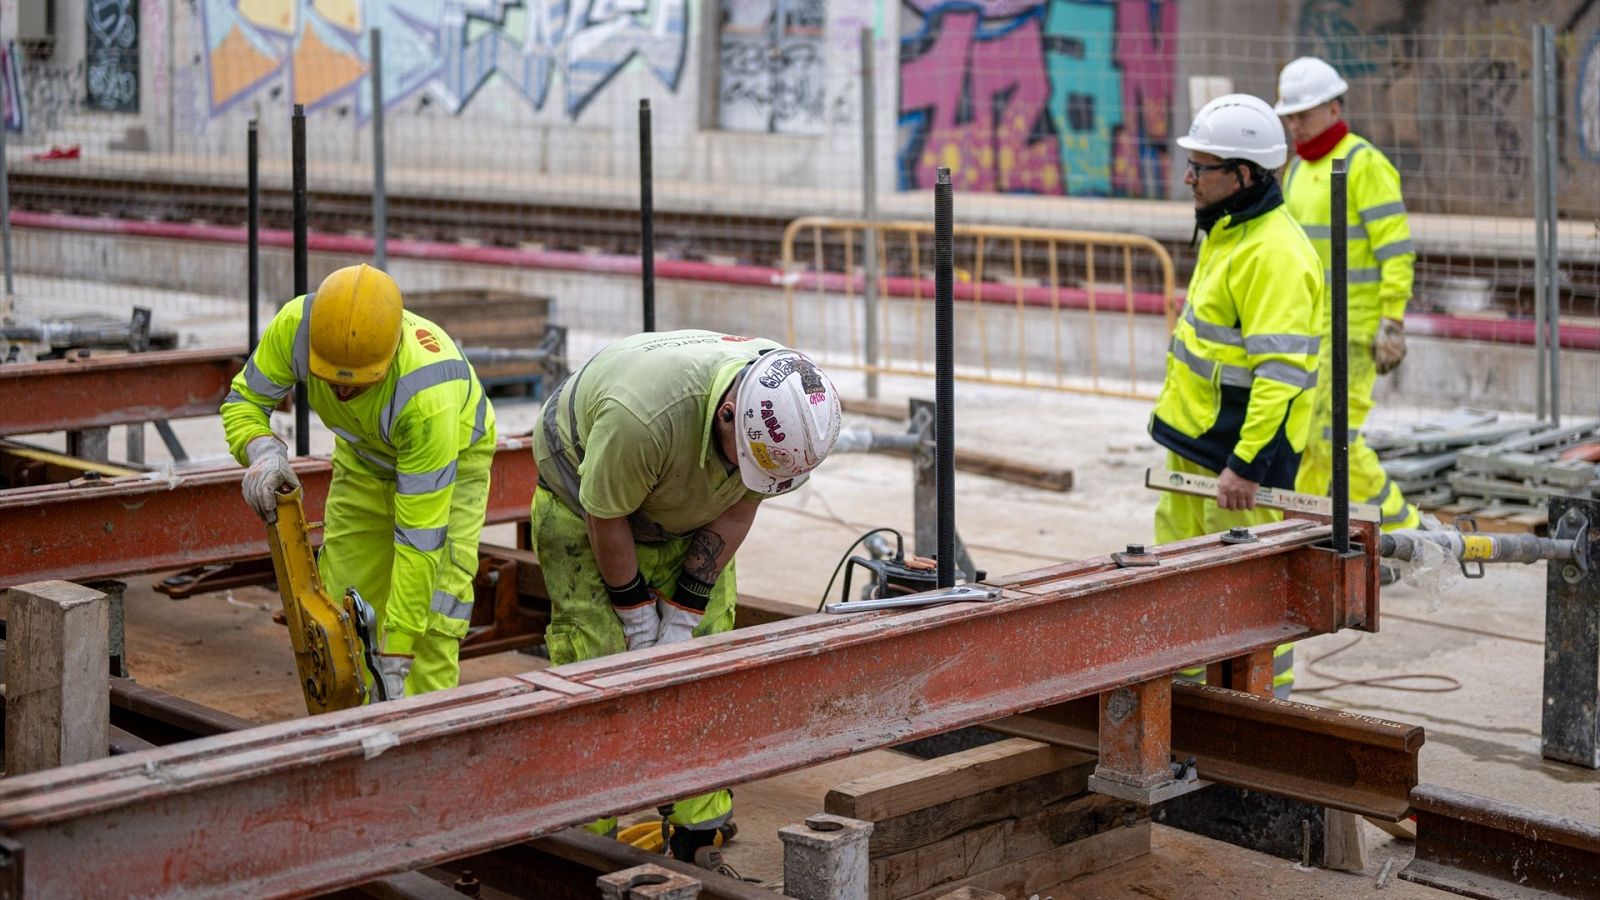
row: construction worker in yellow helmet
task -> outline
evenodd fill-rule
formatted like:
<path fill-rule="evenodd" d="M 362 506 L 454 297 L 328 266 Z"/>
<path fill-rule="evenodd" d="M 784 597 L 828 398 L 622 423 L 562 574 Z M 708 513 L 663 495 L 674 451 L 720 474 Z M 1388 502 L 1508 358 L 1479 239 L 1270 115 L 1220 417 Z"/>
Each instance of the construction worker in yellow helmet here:
<path fill-rule="evenodd" d="M 1233 93 L 1211 101 L 1196 114 L 1189 132 L 1176 143 L 1188 152 L 1186 182 L 1194 197 L 1197 234 L 1205 232 L 1183 310 L 1168 347 L 1165 379 L 1149 424 L 1151 436 L 1168 450 L 1168 469 L 1218 478 L 1219 488 L 1215 498 L 1163 493 L 1154 519 L 1156 540 L 1163 543 L 1279 520 L 1282 514 L 1256 505 L 1258 487 L 1292 488 L 1311 424 L 1323 296 L 1322 267 L 1310 242 L 1287 212 L 1275 173 L 1288 154 L 1282 126 L 1269 105 L 1254 96 Z M 1292 647 L 1286 644 L 1277 651 L 1273 691 L 1286 696 L 1292 682 Z M 1204 668 L 1181 671 L 1180 677 L 1202 681 Z"/>
<path fill-rule="evenodd" d="M 1325 269 L 1331 266 L 1330 182 L 1334 159 L 1348 160 L 1348 399 L 1350 500 L 1380 506 L 1384 530 L 1419 527 L 1419 512 L 1385 473 L 1374 451 L 1368 447 L 1360 432 L 1371 411 L 1377 378 L 1398 368 L 1406 354 L 1403 318 L 1412 290 L 1415 257 L 1397 170 L 1378 148 L 1352 132 L 1341 115 L 1348 85 L 1331 65 L 1315 57 L 1300 57 L 1282 68 L 1275 112 L 1284 119 L 1298 155 L 1284 175 L 1287 208 L 1313 241 Z M 1305 493 L 1326 494 L 1330 488 L 1332 465 L 1331 381 L 1325 379 L 1316 401 L 1317 416 L 1295 489 Z M 1324 302 L 1322 367 L 1331 367 L 1331 276 Z"/>
<path fill-rule="evenodd" d="M 761 501 L 797 488 L 833 449 L 842 420 L 839 396 L 827 376 L 804 355 L 767 340 L 690 330 L 635 335 L 606 346 L 548 398 L 533 437 L 540 478 L 531 510 L 534 541 L 553 608 L 545 639 L 552 663 L 562 664 L 683 641 L 732 629 L 736 592 L 733 558 L 752 525 Z M 733 812 L 730 791 L 718 790 L 672 803 L 663 813 L 672 829 L 666 847 L 675 858 L 710 868 L 710 848 Z M 614 833 L 617 819 L 606 818 L 587 826 L 596 833 Z M 692 747 L 662 748 L 662 752 L 693 753 Z"/>
<path fill-rule="evenodd" d="M 284 445 L 269 429 L 269 412 L 303 380 L 311 408 L 334 434 L 333 473 L 326 505 L 320 575 L 330 595 L 338 598 L 353 585 L 376 611 L 381 675 L 389 698 L 454 687 L 459 681 L 459 645 L 471 616 L 479 537 L 484 521 L 496 438 L 494 412 L 474 372 L 453 340 L 440 327 L 404 309 L 401 291 L 385 272 L 363 264 L 334 270 L 313 293 L 289 300 L 274 316 L 220 408 L 230 451 L 248 469 L 243 480 L 244 499 L 267 522 L 275 521 L 278 489 L 298 484 Z"/>

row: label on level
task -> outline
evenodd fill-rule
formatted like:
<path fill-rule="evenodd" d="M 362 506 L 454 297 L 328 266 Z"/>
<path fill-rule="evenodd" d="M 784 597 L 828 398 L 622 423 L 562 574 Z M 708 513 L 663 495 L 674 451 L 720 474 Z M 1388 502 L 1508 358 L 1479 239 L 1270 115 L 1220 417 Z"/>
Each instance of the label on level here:
<path fill-rule="evenodd" d="M 1269 508 L 1332 517 L 1332 498 L 1261 486 L 1256 491 L 1256 504 Z M 1146 486 L 1152 489 L 1198 496 L 1216 497 L 1219 480 L 1213 477 L 1158 469 L 1147 469 Z M 1349 519 L 1376 523 L 1381 521 L 1381 510 L 1376 505 L 1351 503 L 1349 507 Z"/>

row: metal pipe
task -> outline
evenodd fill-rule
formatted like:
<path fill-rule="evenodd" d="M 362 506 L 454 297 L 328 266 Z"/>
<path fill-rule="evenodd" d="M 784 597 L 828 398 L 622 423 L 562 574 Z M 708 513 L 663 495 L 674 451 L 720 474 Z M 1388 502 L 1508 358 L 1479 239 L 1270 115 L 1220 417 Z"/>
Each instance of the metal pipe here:
<path fill-rule="evenodd" d="M 872 29 L 862 28 L 859 39 L 861 66 L 863 209 L 862 218 L 870 222 L 877 218 L 876 194 L 875 103 L 875 68 Z M 879 361 L 878 326 L 879 299 L 878 294 L 879 261 L 877 251 L 877 231 L 871 227 L 863 230 L 864 243 L 863 258 L 863 293 L 865 320 L 864 336 L 865 348 L 865 391 L 869 400 L 879 397 L 879 376 L 876 370 Z"/>
<path fill-rule="evenodd" d="M 258 309 L 260 274 L 259 240 L 260 222 L 259 189 L 259 122 L 253 118 L 248 122 L 247 135 L 247 295 L 248 317 L 248 351 L 252 353 L 259 342 L 260 326 Z"/>
<path fill-rule="evenodd" d="M 1547 158 L 1543 152 L 1546 80 L 1543 59 L 1545 45 L 1542 39 L 1542 26 L 1534 25 L 1532 39 L 1533 113 L 1535 146 L 1533 154 L 1534 215 L 1535 235 L 1535 289 L 1534 308 L 1536 369 L 1536 413 L 1539 420 L 1544 421 L 1548 414 L 1546 323 L 1549 301 L 1546 271 L 1549 265 L 1547 241 L 1548 235 L 1544 226 L 1549 195 L 1544 189 Z"/>
<path fill-rule="evenodd" d="M 641 242 L 641 270 L 643 313 L 643 331 L 652 332 L 656 330 L 654 260 L 653 237 L 653 166 L 652 133 L 650 104 L 647 98 L 639 101 L 640 202 Z"/>
<path fill-rule="evenodd" d="M 8 124 L 0 113 L 0 255 L 3 259 L 6 298 L 12 298 L 15 294 L 13 276 L 13 260 L 10 215 L 10 200 L 6 146 Z"/>
<path fill-rule="evenodd" d="M 953 189 L 949 167 L 938 167 L 935 191 L 935 376 L 936 380 L 935 423 L 937 497 L 937 544 L 938 586 L 946 589 L 955 585 L 956 565 L 954 513 L 953 410 Z"/>
<path fill-rule="evenodd" d="M 369 33 L 369 79 L 371 83 L 373 160 L 373 209 L 374 265 L 380 269 L 387 269 L 387 251 L 386 160 L 384 140 L 384 100 L 382 84 L 381 29 L 374 28 Z"/>
<path fill-rule="evenodd" d="M 1341 554 L 1349 552 L 1349 512 L 1348 315 L 1347 277 L 1348 265 L 1347 178 L 1348 160 L 1341 158 L 1332 162 L 1330 197 L 1332 291 L 1332 395 L 1332 472 L 1331 487 L 1334 549 Z"/>
<path fill-rule="evenodd" d="M 831 451 L 835 453 L 849 453 L 913 451 L 922 445 L 923 441 L 921 435 L 906 433 L 886 433 L 876 432 L 866 428 L 844 428 L 841 432 Z"/>
<path fill-rule="evenodd" d="M 1529 534 L 1493 533 L 1462 533 L 1453 529 L 1436 530 L 1404 529 L 1381 534 L 1379 541 L 1379 556 L 1410 562 L 1418 557 L 1422 542 L 1426 541 L 1439 547 L 1455 560 L 1472 562 L 1529 564 L 1545 560 L 1568 561 L 1576 559 L 1576 540 L 1548 538 Z"/>
<path fill-rule="evenodd" d="M 1544 96 L 1544 123 L 1541 149 L 1545 157 L 1545 220 L 1543 224 L 1547 235 L 1545 243 L 1548 260 L 1545 270 L 1549 335 L 1548 339 L 1549 391 L 1551 419 L 1553 425 L 1560 427 L 1561 416 L 1560 315 L 1561 311 L 1560 294 L 1559 216 L 1558 195 L 1559 181 L 1557 128 L 1558 124 L 1558 59 L 1553 27 L 1546 25 L 1542 27 Z"/>
<path fill-rule="evenodd" d="M 292 185 L 292 225 L 294 244 L 293 263 L 294 295 L 298 297 L 308 293 L 308 268 L 305 116 L 303 104 L 294 104 L 291 123 Z M 309 406 L 306 380 L 299 380 L 295 390 L 295 434 L 296 454 L 301 456 L 309 455 Z"/>

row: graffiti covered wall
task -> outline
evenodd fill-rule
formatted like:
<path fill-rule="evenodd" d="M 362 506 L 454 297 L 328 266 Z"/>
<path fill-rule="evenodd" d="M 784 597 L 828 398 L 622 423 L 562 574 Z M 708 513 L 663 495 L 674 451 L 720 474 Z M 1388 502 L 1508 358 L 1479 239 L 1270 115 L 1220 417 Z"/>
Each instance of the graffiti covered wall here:
<path fill-rule="evenodd" d="M 904 0 L 901 11 L 899 184 L 906 189 L 931 187 L 937 167 L 948 166 L 957 185 L 968 190 L 1103 196 L 1162 197 L 1167 176 L 1177 55 L 1178 2 L 1169 0 Z"/>
<path fill-rule="evenodd" d="M 689 0 L 286 0 L 200 0 L 210 115 L 216 116 L 264 90 L 284 90 L 310 111 L 336 102 L 353 104 L 358 122 L 371 117 L 368 81 L 368 30 L 378 27 L 383 35 L 383 93 L 386 106 L 397 105 L 424 90 L 451 112 L 462 112 L 491 77 L 504 80 L 535 111 L 544 109 L 553 93 L 559 94 L 558 110 L 574 121 L 611 78 L 636 58 L 669 90 L 677 86 L 687 57 Z"/>

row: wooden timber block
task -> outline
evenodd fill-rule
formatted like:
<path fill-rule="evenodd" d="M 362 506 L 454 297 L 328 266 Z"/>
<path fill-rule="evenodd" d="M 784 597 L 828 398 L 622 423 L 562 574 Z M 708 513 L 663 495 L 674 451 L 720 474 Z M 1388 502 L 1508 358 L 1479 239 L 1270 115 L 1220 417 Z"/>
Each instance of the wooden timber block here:
<path fill-rule="evenodd" d="M 1095 762 L 1094 756 L 1018 737 L 858 779 L 827 792 L 824 806 L 827 813 L 873 822 L 881 821 L 1048 774 Z"/>
<path fill-rule="evenodd" d="M 1357 814 L 1335 809 L 1327 809 L 1325 816 L 1325 831 L 1324 864 L 1326 868 L 1359 873 L 1364 872 L 1366 867 L 1366 851 L 1363 818 Z"/>
<path fill-rule="evenodd" d="M 1129 829 L 1147 821 L 1148 810 L 1103 795 L 1084 793 L 1028 815 L 983 824 L 910 850 L 870 860 L 870 896 L 876 900 L 900 900 L 1016 863 L 1049 854 L 1063 846 L 1081 843 L 1104 833 Z M 1096 868 L 1122 861 L 1125 857 L 1097 863 Z"/>
<path fill-rule="evenodd" d="M 969 886 L 961 888 L 947 894 L 941 895 L 937 900 L 1008 900 L 1001 894 Z"/>
<path fill-rule="evenodd" d="M 1066 881 L 1148 854 L 1151 846 L 1150 822 L 1143 820 L 1131 827 L 1117 828 L 1029 857 L 1004 864 L 997 868 L 973 874 L 954 884 L 946 884 L 909 896 L 904 900 L 934 900 L 960 887 L 972 887 L 996 893 L 1009 898 L 1025 898 Z"/>

